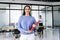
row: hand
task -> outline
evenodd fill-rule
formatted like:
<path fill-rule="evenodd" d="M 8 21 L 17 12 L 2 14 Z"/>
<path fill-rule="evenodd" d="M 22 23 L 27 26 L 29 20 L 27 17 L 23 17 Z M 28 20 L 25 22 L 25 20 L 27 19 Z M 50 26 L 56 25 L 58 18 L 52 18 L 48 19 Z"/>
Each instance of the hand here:
<path fill-rule="evenodd" d="M 36 25 L 34 24 L 31 26 L 36 27 Z"/>
<path fill-rule="evenodd" d="M 33 31 L 27 30 L 29 31 L 24 31 L 27 33 L 31 33 Z"/>
<path fill-rule="evenodd" d="M 40 22 L 40 20 L 37 21 Z"/>

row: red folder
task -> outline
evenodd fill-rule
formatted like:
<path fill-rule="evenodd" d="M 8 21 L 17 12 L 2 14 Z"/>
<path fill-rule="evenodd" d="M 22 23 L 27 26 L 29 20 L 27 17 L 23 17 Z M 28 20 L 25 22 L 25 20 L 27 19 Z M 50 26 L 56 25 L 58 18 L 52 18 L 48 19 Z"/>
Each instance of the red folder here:
<path fill-rule="evenodd" d="M 28 31 L 32 31 L 35 30 L 36 27 L 35 27 L 31 26 L 33 27 Z M 40 20 L 34 24 L 37 26 L 39 24 Z"/>

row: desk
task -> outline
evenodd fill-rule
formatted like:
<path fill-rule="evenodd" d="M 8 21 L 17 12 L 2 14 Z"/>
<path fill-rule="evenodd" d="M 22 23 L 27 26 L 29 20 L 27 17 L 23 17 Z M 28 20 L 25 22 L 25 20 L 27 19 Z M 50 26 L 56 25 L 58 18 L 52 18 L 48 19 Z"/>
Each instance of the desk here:
<path fill-rule="evenodd" d="M 17 30 L 17 27 L 13 27 L 9 26 L 10 27 L 4 27 L 0 29 L 4 32 L 0 32 L 6 35 L 6 31 L 7 32 L 13 32 L 13 39 L 16 40 L 17 35 L 19 39 L 20 37 L 20 31 Z M 15 31 L 15 29 L 16 29 L 16 30 Z M 11 30 L 12 31 L 10 31 L 10 30 Z M 12 33 L 10 33 L 10 34 L 11 34 Z"/>
<path fill-rule="evenodd" d="M 13 27 L 5 27 L 7 28 L 2 28 L 2 30 L 7 30 L 8 31 L 9 30 L 13 30 L 18 28 L 16 27 L 17 28 Z"/>

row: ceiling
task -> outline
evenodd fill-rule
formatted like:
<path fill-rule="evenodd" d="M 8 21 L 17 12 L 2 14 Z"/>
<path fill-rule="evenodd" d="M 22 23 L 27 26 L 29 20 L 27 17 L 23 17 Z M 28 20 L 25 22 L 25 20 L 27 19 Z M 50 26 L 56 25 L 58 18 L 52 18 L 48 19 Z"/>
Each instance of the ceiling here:
<path fill-rule="evenodd" d="M 32 1 L 37 1 L 48 2 L 60 2 L 60 0 L 29 0 Z"/>
<path fill-rule="evenodd" d="M 3 2 L 10 3 L 19 3 L 30 4 L 34 4 L 38 5 L 36 4 L 43 5 L 60 5 L 60 1 L 58 0 L 0 0 L 0 4 L 1 2 L 5 3 Z"/>

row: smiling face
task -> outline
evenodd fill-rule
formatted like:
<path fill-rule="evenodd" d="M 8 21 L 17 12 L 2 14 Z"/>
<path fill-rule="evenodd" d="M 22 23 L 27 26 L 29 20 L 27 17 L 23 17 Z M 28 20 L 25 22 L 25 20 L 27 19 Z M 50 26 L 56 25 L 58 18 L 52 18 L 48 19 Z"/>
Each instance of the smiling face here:
<path fill-rule="evenodd" d="M 27 5 L 24 7 L 23 14 L 23 15 L 27 16 L 31 16 L 31 9 L 29 5 Z"/>
<path fill-rule="evenodd" d="M 29 7 L 25 7 L 25 15 L 29 15 L 30 11 L 30 8 Z"/>

